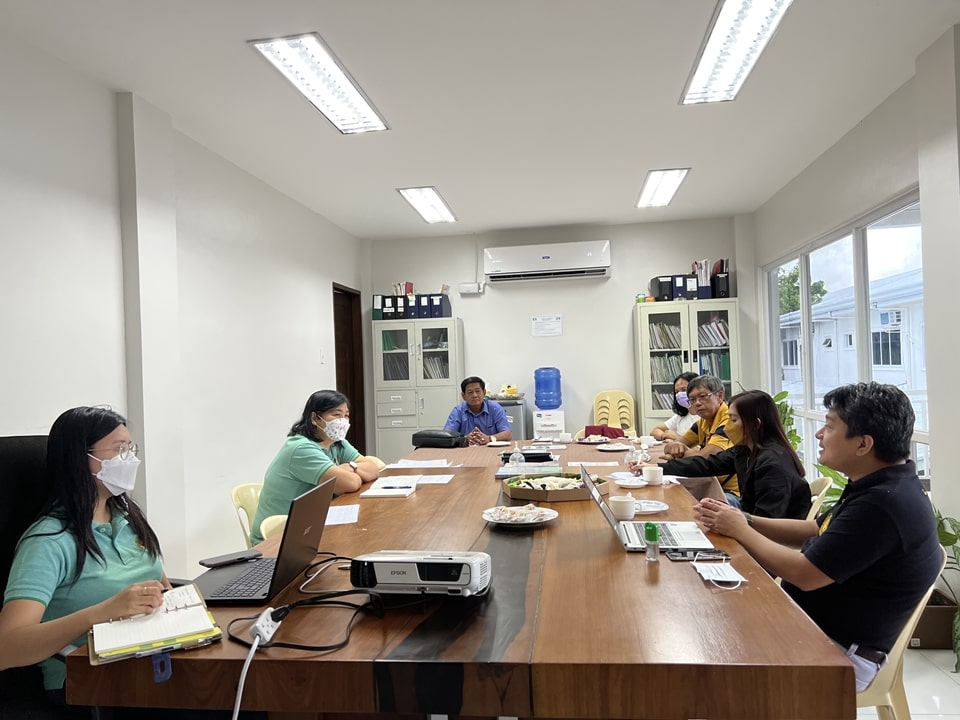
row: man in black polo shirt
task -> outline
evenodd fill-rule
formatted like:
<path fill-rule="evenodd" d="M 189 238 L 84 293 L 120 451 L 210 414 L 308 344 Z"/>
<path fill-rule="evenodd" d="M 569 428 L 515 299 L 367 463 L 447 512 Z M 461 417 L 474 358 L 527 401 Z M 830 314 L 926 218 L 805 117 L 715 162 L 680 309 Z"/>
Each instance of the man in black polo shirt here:
<path fill-rule="evenodd" d="M 915 416 L 908 398 L 898 387 L 871 382 L 842 386 L 826 394 L 823 405 L 828 409 L 824 425 L 816 435 L 820 445 L 819 462 L 844 473 L 850 479 L 837 504 L 813 521 L 751 517 L 717 501 L 705 499 L 697 506 L 697 518 L 712 530 L 736 538 L 768 571 L 783 578 L 783 588 L 832 640 L 846 651 L 856 669 L 857 693 L 865 689 L 874 678 L 912 611 L 938 574 L 942 557 L 932 507 L 921 486 L 913 462 L 908 459 Z"/>

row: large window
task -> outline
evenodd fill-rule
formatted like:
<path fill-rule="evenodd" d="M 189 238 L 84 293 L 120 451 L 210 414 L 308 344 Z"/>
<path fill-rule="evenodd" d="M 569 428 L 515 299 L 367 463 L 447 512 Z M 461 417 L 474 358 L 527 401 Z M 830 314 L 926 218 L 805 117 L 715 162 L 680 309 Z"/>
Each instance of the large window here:
<path fill-rule="evenodd" d="M 768 326 L 780 342 L 779 356 L 771 358 L 770 374 L 774 391 L 787 390 L 804 442 L 801 455 L 812 465 L 818 454 L 814 435 L 824 418 L 823 394 L 842 384 L 870 380 L 897 385 L 911 398 L 916 415 L 913 456 L 922 475 L 929 475 L 929 463 L 926 373 L 923 336 L 924 322 L 919 202 L 913 199 L 881 209 L 831 236 L 820 239 L 790 258 L 765 269 L 770 296 Z"/>

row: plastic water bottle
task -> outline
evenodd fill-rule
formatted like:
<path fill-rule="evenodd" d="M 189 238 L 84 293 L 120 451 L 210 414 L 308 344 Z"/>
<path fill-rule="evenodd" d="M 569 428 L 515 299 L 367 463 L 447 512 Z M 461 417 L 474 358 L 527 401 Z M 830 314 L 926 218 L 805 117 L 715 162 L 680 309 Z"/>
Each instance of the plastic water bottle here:
<path fill-rule="evenodd" d="M 659 562 L 659 526 L 653 522 L 646 522 L 644 526 L 644 530 L 646 549 L 646 560 L 650 562 Z"/>
<path fill-rule="evenodd" d="M 519 473 L 521 470 L 525 461 L 525 456 L 519 448 L 519 444 L 517 442 L 513 451 L 509 457 L 508 462 L 512 467 L 515 470 Z"/>
<path fill-rule="evenodd" d="M 542 367 L 535 370 L 535 403 L 537 408 L 541 410 L 552 410 L 557 409 L 561 406 L 562 400 L 559 369 L 552 367 Z"/>

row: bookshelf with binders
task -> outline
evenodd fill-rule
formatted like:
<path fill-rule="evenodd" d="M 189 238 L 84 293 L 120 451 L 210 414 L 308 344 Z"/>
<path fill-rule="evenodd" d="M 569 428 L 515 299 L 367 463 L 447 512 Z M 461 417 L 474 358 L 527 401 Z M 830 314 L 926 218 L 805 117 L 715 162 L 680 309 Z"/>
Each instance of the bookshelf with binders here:
<path fill-rule="evenodd" d="M 463 340 L 462 322 L 460 318 L 425 318 L 404 320 L 379 320 L 373 323 L 377 436 L 377 455 L 389 463 L 412 450 L 412 436 L 417 430 L 442 428 L 452 407 L 461 401 L 459 384 L 464 375 Z"/>
<path fill-rule="evenodd" d="M 644 433 L 672 416 L 673 378 L 684 372 L 715 375 L 723 381 L 726 399 L 730 397 L 740 374 L 738 323 L 738 299 L 732 298 L 664 303 L 639 303 L 635 305 L 635 329 L 638 406 Z"/>

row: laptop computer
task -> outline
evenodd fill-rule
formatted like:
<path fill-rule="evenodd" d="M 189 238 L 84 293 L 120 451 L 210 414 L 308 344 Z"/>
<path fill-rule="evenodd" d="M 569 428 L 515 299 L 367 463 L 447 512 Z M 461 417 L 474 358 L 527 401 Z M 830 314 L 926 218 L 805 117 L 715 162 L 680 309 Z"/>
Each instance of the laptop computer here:
<path fill-rule="evenodd" d="M 581 464 L 581 480 L 587 489 L 627 551 L 634 552 L 645 551 L 646 545 L 644 538 L 644 522 L 632 521 L 619 521 L 605 502 L 585 467 Z M 682 522 L 656 522 L 660 530 L 660 550 L 694 551 L 699 550 L 711 550 L 715 547 L 695 522 L 691 521 Z"/>
<path fill-rule="evenodd" d="M 276 558 L 258 558 L 251 561 L 212 569 L 200 575 L 194 581 L 208 605 L 245 604 L 264 604 L 282 590 L 315 560 L 333 493 L 335 480 L 331 478 L 292 501 Z"/>

